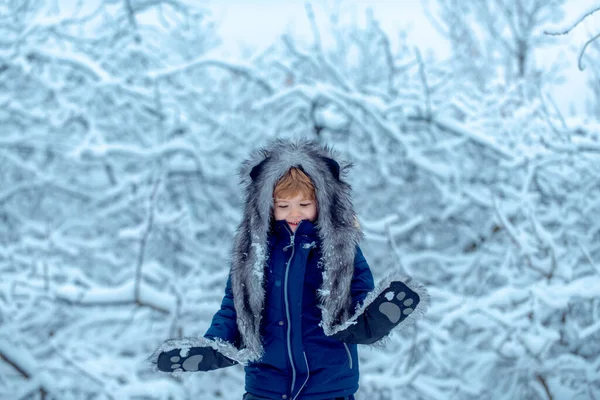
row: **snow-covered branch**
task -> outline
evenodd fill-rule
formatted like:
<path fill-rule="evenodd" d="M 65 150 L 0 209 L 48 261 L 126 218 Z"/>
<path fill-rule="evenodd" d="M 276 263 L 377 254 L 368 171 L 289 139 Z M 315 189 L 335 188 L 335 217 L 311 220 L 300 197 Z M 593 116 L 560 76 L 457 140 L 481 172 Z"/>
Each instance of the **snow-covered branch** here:
<path fill-rule="evenodd" d="M 386 350 L 361 350 L 361 388 L 356 398 L 495 398 L 600 397 L 596 371 L 600 364 L 599 223 L 594 217 L 600 210 L 598 122 L 560 114 L 546 93 L 549 79 L 530 54 L 548 41 L 538 27 L 561 16 L 562 1 L 439 0 L 438 18 L 454 48 L 450 58 L 439 63 L 434 55 L 416 54 L 403 33 L 395 42 L 369 12 L 364 27 L 346 20 L 342 11 L 334 24 L 333 44 L 326 40 L 328 26 L 319 24 L 317 5 L 305 8 L 312 35 L 308 45 L 290 33 L 248 59 L 220 59 L 207 52 L 217 39 L 208 14 L 187 0 L 122 0 L 71 9 L 44 1 L 8 5 L 3 42 L 11 55 L 0 62 L 0 124 L 6 132 L 0 139 L 0 372 L 0 397 L 105 398 L 240 398 L 243 388 L 242 368 L 194 376 L 193 380 L 175 380 L 152 375 L 143 362 L 158 343 L 172 336 L 202 336 L 219 304 L 228 275 L 229 248 L 241 215 L 237 167 L 248 151 L 273 137 L 308 136 L 333 146 L 343 160 L 354 164 L 347 177 L 366 238 L 361 245 L 377 280 L 398 266 L 428 285 L 433 301 L 425 320 L 389 339 Z"/>
<path fill-rule="evenodd" d="M 142 307 L 147 307 L 165 314 L 169 314 L 174 312 L 176 304 L 176 300 L 171 296 L 158 291 L 146 283 L 142 282 L 138 284 L 136 293 L 136 283 L 129 281 L 121 285 L 114 287 L 85 289 L 71 285 L 64 285 L 57 288 L 54 293 L 57 299 L 66 301 L 75 305 L 86 307 L 109 306 L 113 305 L 117 306 L 136 305 Z"/>
<path fill-rule="evenodd" d="M 159 79 L 164 78 L 196 68 L 207 67 L 214 67 L 229 71 L 234 74 L 243 76 L 247 79 L 256 83 L 268 94 L 273 93 L 273 89 L 269 83 L 269 82 L 262 78 L 253 66 L 249 65 L 204 57 L 200 57 L 196 59 L 181 65 L 178 65 L 161 70 L 148 72 L 148 76 L 153 79 Z"/>

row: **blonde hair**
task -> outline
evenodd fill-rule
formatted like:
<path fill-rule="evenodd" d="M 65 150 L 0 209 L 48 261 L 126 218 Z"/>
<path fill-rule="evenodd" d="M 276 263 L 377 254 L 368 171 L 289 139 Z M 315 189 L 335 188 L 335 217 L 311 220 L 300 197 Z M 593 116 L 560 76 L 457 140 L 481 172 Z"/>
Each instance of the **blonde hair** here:
<path fill-rule="evenodd" d="M 278 182 L 275 187 L 273 194 L 273 198 L 284 198 L 293 197 L 299 194 L 305 195 L 311 200 L 316 200 L 315 188 L 312 181 L 303 171 L 296 167 L 291 167 L 286 173 Z"/>

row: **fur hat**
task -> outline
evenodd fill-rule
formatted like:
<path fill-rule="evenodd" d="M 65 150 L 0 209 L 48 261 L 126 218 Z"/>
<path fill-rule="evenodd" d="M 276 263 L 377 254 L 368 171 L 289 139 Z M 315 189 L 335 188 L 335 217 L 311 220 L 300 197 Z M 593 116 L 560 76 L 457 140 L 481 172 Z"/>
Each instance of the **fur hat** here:
<path fill-rule="evenodd" d="M 319 211 L 317 222 L 321 244 L 323 272 L 323 283 L 318 292 L 322 317 L 321 325 L 326 335 L 330 335 L 349 318 L 351 303 L 350 287 L 353 275 L 356 247 L 362 237 L 351 200 L 351 186 L 344 181 L 344 176 L 350 166 L 340 164 L 331 148 L 309 140 L 291 141 L 278 138 L 265 147 L 254 151 L 243 164 L 240 172 L 242 184 L 245 188 L 245 200 L 244 215 L 236 233 L 232 255 L 231 279 L 238 326 L 244 347 L 258 360 L 264 351 L 260 335 L 261 317 L 265 302 L 264 273 L 268 255 L 267 237 L 271 222 L 274 189 L 280 178 L 292 167 L 297 167 L 309 176 L 313 182 Z"/>

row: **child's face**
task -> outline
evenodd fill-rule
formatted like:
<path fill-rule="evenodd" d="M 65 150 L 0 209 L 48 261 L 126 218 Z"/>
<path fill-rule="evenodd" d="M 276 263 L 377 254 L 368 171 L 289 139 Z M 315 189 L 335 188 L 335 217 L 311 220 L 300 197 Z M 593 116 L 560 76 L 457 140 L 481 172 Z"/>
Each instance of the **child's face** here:
<path fill-rule="evenodd" d="M 317 207 L 316 200 L 312 200 L 307 196 L 300 193 L 294 197 L 280 198 L 274 198 L 274 216 L 276 220 L 286 220 L 292 232 L 295 232 L 301 220 L 315 221 L 317 217 Z"/>

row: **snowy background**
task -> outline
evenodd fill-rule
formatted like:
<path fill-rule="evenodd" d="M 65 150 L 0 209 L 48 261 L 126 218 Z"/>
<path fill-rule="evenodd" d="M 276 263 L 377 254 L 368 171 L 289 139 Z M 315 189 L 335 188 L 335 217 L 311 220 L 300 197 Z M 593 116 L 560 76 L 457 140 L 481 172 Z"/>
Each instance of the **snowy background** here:
<path fill-rule="evenodd" d="M 220 302 L 227 274 L 232 235 L 242 215 L 236 168 L 249 151 L 273 137 L 307 136 L 331 145 L 356 166 L 350 174 L 357 210 L 367 237 L 362 247 L 377 280 L 397 264 L 428 287 L 433 300 L 426 318 L 394 335 L 385 350 L 361 348 L 361 400 L 532 399 L 600 399 L 600 38 L 600 11 L 589 15 L 565 35 L 551 36 L 543 31 L 565 31 L 600 4 L 596 1 L 535 0 L 319 2 L 148 0 L 1 0 L 0 5 L 0 399 L 241 399 L 244 370 L 239 366 L 177 379 L 153 372 L 145 360 L 164 338 L 204 334 Z"/>

